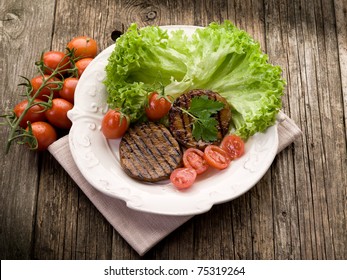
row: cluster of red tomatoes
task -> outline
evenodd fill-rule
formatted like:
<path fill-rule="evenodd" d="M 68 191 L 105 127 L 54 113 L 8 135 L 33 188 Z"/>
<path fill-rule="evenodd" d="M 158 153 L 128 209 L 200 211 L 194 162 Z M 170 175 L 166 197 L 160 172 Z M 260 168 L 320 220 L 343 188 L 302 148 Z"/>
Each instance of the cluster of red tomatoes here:
<path fill-rule="evenodd" d="M 16 105 L 13 110 L 17 118 L 19 126 L 35 137 L 35 144 L 34 148 L 38 150 L 44 150 L 58 138 L 58 131 L 68 131 L 72 124 L 67 116 L 67 112 L 73 108 L 75 90 L 81 75 L 88 65 L 94 58 L 97 54 L 98 48 L 95 40 L 85 36 L 80 36 L 72 39 L 67 45 L 66 52 L 58 51 L 48 51 L 43 53 L 40 61 L 36 63 L 40 70 L 40 74 L 32 78 L 27 85 L 28 89 L 27 98 Z"/>
<path fill-rule="evenodd" d="M 172 173 L 170 177 L 171 182 L 179 189 L 186 189 L 193 185 L 198 175 L 204 173 L 210 167 L 222 170 L 226 168 L 230 165 L 231 161 L 242 156 L 244 153 L 244 142 L 238 135 L 226 135 L 219 146 L 215 145 L 209 145 L 202 151 L 195 148 L 190 148 L 185 151 L 183 155 L 183 159 L 184 167 L 175 169 Z"/>

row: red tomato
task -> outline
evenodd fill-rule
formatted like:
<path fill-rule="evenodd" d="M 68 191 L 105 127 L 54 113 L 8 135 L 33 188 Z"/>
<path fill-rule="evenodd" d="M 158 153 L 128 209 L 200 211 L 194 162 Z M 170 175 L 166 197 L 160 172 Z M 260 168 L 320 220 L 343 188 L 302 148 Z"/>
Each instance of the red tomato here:
<path fill-rule="evenodd" d="M 44 79 L 48 81 L 45 87 L 43 87 L 36 97 L 44 101 L 48 101 L 48 96 L 50 96 L 52 91 L 53 95 L 53 99 L 59 97 L 59 87 L 58 83 L 53 84 L 50 82 L 57 82 L 60 80 L 56 78 L 52 78 L 48 80 L 49 75 L 39 75 L 31 79 L 31 84 L 33 88 L 33 90 L 31 96 L 34 96 L 39 89 L 43 83 Z"/>
<path fill-rule="evenodd" d="M 69 77 L 64 80 L 63 86 L 61 90 L 59 92 L 60 97 L 68 101 L 73 104 L 74 104 L 74 97 L 75 89 L 79 80 L 78 78 Z"/>
<path fill-rule="evenodd" d="M 189 148 L 184 152 L 183 157 L 183 162 L 185 167 L 194 169 L 198 173 L 196 174 L 201 174 L 207 170 L 209 166 L 204 157 L 204 152 L 198 149 L 194 148 Z"/>
<path fill-rule="evenodd" d="M 173 185 L 179 189 L 184 189 L 188 188 L 193 185 L 197 176 L 197 172 L 194 169 L 190 168 L 177 168 L 171 173 L 170 178 L 171 181 Z"/>
<path fill-rule="evenodd" d="M 19 124 L 22 128 L 26 128 L 27 126 L 27 122 L 30 121 L 31 123 L 41 121 L 45 121 L 46 119 L 44 111 L 45 107 L 42 106 L 37 104 L 29 108 L 28 110 L 22 119 Z M 28 104 L 28 100 L 23 100 L 14 107 L 14 111 L 15 115 L 19 118 L 23 113 L 26 109 Z M 39 99 L 35 99 L 34 103 L 44 102 L 43 101 Z"/>
<path fill-rule="evenodd" d="M 67 45 L 67 48 L 71 50 L 74 49 L 74 53 L 76 58 L 80 59 L 81 58 L 94 58 L 97 54 L 97 50 L 98 50 L 97 46 L 97 42 L 93 39 L 89 37 L 85 36 L 74 37 Z"/>
<path fill-rule="evenodd" d="M 75 64 L 75 65 L 78 71 L 78 76 L 80 77 L 85 70 L 86 68 L 90 63 L 93 59 L 91 58 L 85 58 L 78 60 Z"/>
<path fill-rule="evenodd" d="M 226 151 L 215 145 L 208 145 L 205 149 L 204 153 L 204 157 L 208 164 L 213 167 L 219 169 L 224 169 L 228 167 L 231 161 Z"/>
<path fill-rule="evenodd" d="M 50 144 L 51 144 L 57 140 L 57 134 L 54 128 L 49 123 L 45 122 L 35 122 L 31 124 L 32 130 L 32 132 L 35 137 L 37 141 L 37 149 L 40 151 L 46 150 Z M 27 132 L 30 128 L 26 128 Z"/>
<path fill-rule="evenodd" d="M 59 128 L 65 129 L 69 129 L 71 127 L 72 123 L 68 117 L 67 116 L 67 112 L 73 108 L 72 104 L 66 100 L 61 98 L 57 98 L 52 100 L 52 107 L 44 112 L 48 121 L 53 125 Z"/>
<path fill-rule="evenodd" d="M 52 74 L 53 71 L 58 68 L 59 71 L 62 71 L 62 75 L 64 73 L 63 69 L 64 70 L 68 69 L 70 66 L 70 61 L 68 57 L 67 57 L 65 53 L 58 51 L 48 51 L 43 54 L 44 73 L 47 74 Z"/>
<path fill-rule="evenodd" d="M 101 126 L 104 136 L 108 139 L 116 139 L 122 137 L 128 128 L 129 124 L 129 120 L 127 116 L 116 110 L 115 110 L 110 109 L 105 115 L 102 121 L 102 126 Z"/>
<path fill-rule="evenodd" d="M 227 135 L 229 136 L 225 136 L 221 143 L 220 147 L 227 152 L 231 160 L 238 158 L 242 156 L 244 152 L 244 143 L 242 139 L 239 136 L 235 135 Z"/>
<path fill-rule="evenodd" d="M 166 99 L 158 94 L 157 92 L 152 92 L 149 96 L 149 102 L 148 107 L 145 108 L 146 113 L 147 117 L 150 121 L 155 121 L 159 120 L 167 114 L 171 107 L 171 102 Z"/>

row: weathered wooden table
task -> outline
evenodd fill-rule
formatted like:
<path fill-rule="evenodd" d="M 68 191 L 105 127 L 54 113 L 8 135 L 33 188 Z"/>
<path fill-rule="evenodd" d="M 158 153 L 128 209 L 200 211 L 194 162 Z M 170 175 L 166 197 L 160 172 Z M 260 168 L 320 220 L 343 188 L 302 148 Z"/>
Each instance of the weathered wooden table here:
<path fill-rule="evenodd" d="M 286 93 L 283 99 L 283 111 L 291 117 L 303 131 L 302 137 L 277 156 L 271 168 L 253 189 L 234 201 L 213 207 L 208 213 L 196 216 L 166 238 L 144 256 L 145 259 L 347 259 L 347 173 L 346 166 L 347 58 L 347 1 L 343 0 L 260 0 L 142 1 L 32 0 L 0 0 L 0 60 L 1 110 L 12 106 L 20 100 L 16 85 L 21 81 L 19 74 L 31 78 L 35 73 L 34 63 L 42 51 L 53 49 L 64 49 L 66 42 L 78 35 L 88 35 L 97 39 L 101 50 L 112 44 L 111 34 L 114 29 L 123 30 L 136 21 L 140 26 L 182 24 L 205 26 L 212 21 L 230 20 L 258 40 L 272 63 L 282 66 L 287 84 Z M 38 154 L 18 145 L 12 147 L 9 154 L 4 155 L 4 148 L 0 149 L 2 164 L 0 175 L 0 259 L 136 259 L 141 258 L 109 224 L 79 189 L 66 172 L 48 152 Z M 5 142 L 6 129 L 1 129 L 1 144 Z"/>

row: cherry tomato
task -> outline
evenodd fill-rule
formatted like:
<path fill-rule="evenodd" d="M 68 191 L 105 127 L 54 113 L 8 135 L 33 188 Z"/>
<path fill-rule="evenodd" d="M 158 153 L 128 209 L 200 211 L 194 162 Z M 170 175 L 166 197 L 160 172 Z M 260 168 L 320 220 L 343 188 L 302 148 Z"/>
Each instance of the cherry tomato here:
<path fill-rule="evenodd" d="M 86 68 L 90 63 L 93 59 L 91 58 L 85 58 L 78 60 L 75 64 L 75 65 L 78 70 L 78 76 L 80 77 L 85 70 Z"/>
<path fill-rule="evenodd" d="M 204 157 L 208 164 L 213 167 L 219 169 L 224 169 L 228 167 L 231 161 L 226 151 L 215 145 L 208 145 L 205 149 L 204 153 Z"/>
<path fill-rule="evenodd" d="M 72 104 L 66 100 L 61 98 L 57 98 L 52 100 L 52 107 L 44 112 L 48 121 L 53 125 L 59 128 L 65 129 L 69 129 L 71 127 L 72 123 L 68 117 L 67 116 L 67 112 L 73 108 Z"/>
<path fill-rule="evenodd" d="M 57 83 L 53 84 L 50 82 L 57 82 L 60 80 L 56 78 L 50 78 L 48 82 L 45 87 L 43 87 L 36 97 L 44 101 L 48 101 L 48 96 L 50 96 L 52 91 L 53 95 L 53 99 L 59 97 L 59 86 Z M 32 94 L 30 95 L 34 96 L 39 89 L 43 83 L 43 79 L 48 80 L 49 76 L 49 75 L 39 75 L 31 79 L 31 84 L 33 88 Z"/>
<path fill-rule="evenodd" d="M 102 121 L 102 126 L 101 126 L 104 136 L 108 139 L 116 139 L 122 137 L 128 128 L 129 124 L 129 120 L 128 117 L 117 110 L 112 110 L 111 108 L 105 115 Z"/>
<path fill-rule="evenodd" d="M 201 174 L 207 170 L 209 166 L 204 157 L 204 152 L 198 149 L 194 148 L 189 148 L 184 152 L 183 157 L 183 162 L 185 167 L 194 169 L 198 173 L 196 174 Z"/>
<path fill-rule="evenodd" d="M 44 111 L 45 108 L 41 105 L 36 104 L 28 109 L 28 110 L 22 119 L 19 124 L 22 128 L 26 128 L 27 126 L 27 122 L 30 121 L 31 123 L 39 121 L 45 121 L 46 119 Z M 19 118 L 22 115 L 28 104 L 28 100 L 24 100 L 20 102 L 14 107 L 14 111 L 15 115 Z M 44 102 L 43 101 L 39 99 L 35 99 L 34 103 Z"/>
<path fill-rule="evenodd" d="M 35 137 L 37 141 L 38 147 L 36 148 L 40 151 L 46 150 L 48 147 L 50 145 L 57 140 L 57 134 L 53 126 L 46 122 L 44 122 L 38 121 L 40 122 L 35 122 L 31 124 L 32 130 L 32 132 Z M 30 128 L 26 128 L 27 132 Z"/>
<path fill-rule="evenodd" d="M 178 188 L 179 189 L 184 189 L 188 188 L 193 185 L 197 176 L 197 172 L 193 169 L 184 167 L 186 168 L 178 168 L 173 171 L 170 176 L 170 180 L 174 186 Z"/>
<path fill-rule="evenodd" d="M 227 152 L 231 160 L 241 157 L 244 153 L 244 143 L 242 139 L 239 136 L 235 135 L 227 135 L 229 136 L 225 136 L 221 143 L 220 147 Z"/>
<path fill-rule="evenodd" d="M 70 77 L 64 80 L 63 86 L 61 90 L 59 92 L 60 97 L 68 101 L 73 104 L 74 104 L 74 97 L 75 89 L 77 85 L 79 80 L 78 78 Z"/>
<path fill-rule="evenodd" d="M 97 54 L 97 50 L 98 50 L 97 46 L 97 42 L 93 39 L 89 37 L 85 36 L 74 37 L 67 45 L 67 48 L 71 50 L 74 49 L 75 51 L 75 57 L 80 59 L 81 58 L 94 58 Z"/>
<path fill-rule="evenodd" d="M 48 51 L 43 54 L 44 73 L 47 74 L 52 74 L 53 71 L 59 67 L 59 71 L 63 72 L 62 73 L 63 75 L 64 71 L 70 67 L 70 63 L 69 59 L 66 55 L 65 53 L 58 51 Z"/>
<path fill-rule="evenodd" d="M 169 111 L 171 107 L 171 102 L 166 99 L 158 94 L 157 92 L 152 92 L 149 96 L 149 102 L 148 107 L 145 108 L 145 110 L 147 117 L 150 121 L 155 121 L 159 120 L 166 115 Z"/>

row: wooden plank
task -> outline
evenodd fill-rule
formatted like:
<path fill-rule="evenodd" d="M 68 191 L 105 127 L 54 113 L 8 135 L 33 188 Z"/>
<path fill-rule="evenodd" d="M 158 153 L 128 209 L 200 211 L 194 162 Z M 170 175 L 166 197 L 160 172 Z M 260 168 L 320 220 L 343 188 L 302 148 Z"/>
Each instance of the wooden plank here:
<path fill-rule="evenodd" d="M 332 140 L 332 145 L 335 141 L 339 151 L 334 155 L 338 155 L 337 161 L 339 170 L 334 170 L 334 174 L 331 174 L 332 178 L 331 179 L 334 183 L 334 190 L 329 190 L 330 201 L 330 205 L 337 205 L 332 208 L 333 232 L 335 255 L 336 259 L 347 259 L 347 237 L 346 233 L 347 229 L 347 176 L 346 172 L 347 168 L 347 157 L 346 152 L 347 142 L 346 144 L 347 129 L 346 125 L 347 121 L 347 2 L 342 0 L 337 0 L 334 2 L 336 22 L 330 23 L 332 25 L 336 24 L 336 30 L 338 50 L 338 57 L 328 57 L 330 68 L 334 69 L 337 68 L 331 59 L 335 59 L 335 61 L 339 61 L 339 68 L 341 80 L 341 87 L 339 90 L 336 85 L 331 101 L 336 99 L 340 100 L 338 104 L 334 102 L 334 111 L 338 106 L 338 114 L 333 114 L 333 127 L 338 127 L 338 140 Z M 334 179 L 334 175 L 338 175 L 338 180 Z M 333 80 L 330 84 L 333 84 Z M 339 172 L 341 174 L 335 174 Z"/>
<path fill-rule="evenodd" d="M 44 259 L 111 259 L 113 229 L 94 206 L 78 188 L 63 169 L 52 156 L 46 155 L 42 161 L 42 166 L 39 189 L 35 246 L 35 258 Z M 53 33 L 52 49 L 63 51 L 70 40 L 76 36 L 85 35 L 97 38 L 100 50 L 104 49 L 107 45 L 112 43 L 110 35 L 114 27 L 109 18 L 107 3 L 99 3 L 87 1 L 68 1 L 62 0 L 56 2 L 56 9 L 54 17 L 55 21 Z"/>
<path fill-rule="evenodd" d="M 37 1 L 31 2 L 10 0 L 1 2 L 0 9 L 0 62 L 1 112 L 5 108 L 10 109 L 23 98 L 19 95 L 25 92 L 16 85 L 24 81 L 18 75 L 26 76 L 30 79 L 37 72 L 34 63 L 40 56 L 40 48 L 50 45 L 50 38 L 53 22 L 54 1 Z M 31 250 L 33 243 L 33 228 L 36 211 L 36 201 L 40 160 L 38 154 L 31 152 L 25 147 L 13 146 L 8 154 L 4 155 L 4 147 L 7 131 L 1 128 L 1 143 L 0 156 L 3 160 L 0 176 L 0 259 L 27 259 L 32 257 Z"/>
<path fill-rule="evenodd" d="M 282 169 L 290 167 L 293 159 L 296 167 L 288 173 L 287 178 L 279 180 L 289 187 L 283 195 L 287 197 L 282 205 L 275 205 L 280 210 L 284 205 L 294 215 L 289 224 L 278 225 L 278 230 L 284 231 L 286 241 L 295 245 L 291 242 L 299 240 L 302 250 L 292 255 L 285 254 L 284 257 L 289 257 L 308 259 L 328 259 L 341 258 L 342 251 L 338 249 L 335 243 L 341 244 L 343 233 L 342 227 L 346 225 L 344 219 L 337 213 L 343 211 L 346 191 L 341 185 L 346 187 L 345 168 L 345 128 L 341 127 L 343 116 L 339 67 L 335 62 L 337 58 L 337 51 L 336 30 L 334 26 L 334 8 L 331 1 L 324 1 L 315 5 L 310 5 L 306 2 L 294 1 L 292 9 L 288 1 L 281 1 L 279 18 L 273 21 L 281 24 L 276 38 L 272 36 L 277 27 L 270 22 L 267 31 L 267 38 L 273 42 L 268 44 L 269 52 L 281 58 L 278 62 L 288 70 L 286 76 L 289 82 L 288 91 L 289 98 L 284 103 L 285 109 L 299 125 L 302 124 L 304 134 L 303 143 L 297 142 L 293 151 L 294 158 L 289 157 L 285 159 L 286 153 L 277 158 L 289 163 L 284 165 Z M 285 242 L 276 245 L 276 249 L 287 253 Z M 267 9 L 273 11 L 275 4 L 271 2 Z M 278 174 L 285 175 L 285 170 L 280 170 Z M 297 210 L 293 205 L 297 200 Z M 299 226 L 299 234 L 295 227 Z M 290 177 L 295 177 L 294 183 Z M 283 186 L 278 183 L 279 189 Z"/>

